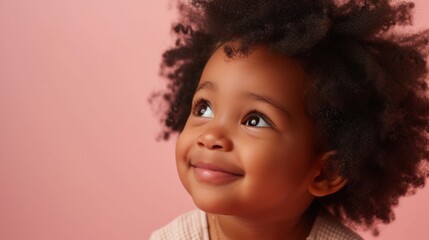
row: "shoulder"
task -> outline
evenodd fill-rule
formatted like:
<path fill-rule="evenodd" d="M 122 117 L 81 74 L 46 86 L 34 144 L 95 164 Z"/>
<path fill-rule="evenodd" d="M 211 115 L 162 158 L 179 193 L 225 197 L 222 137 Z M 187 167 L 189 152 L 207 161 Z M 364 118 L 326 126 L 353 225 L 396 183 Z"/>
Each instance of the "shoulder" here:
<path fill-rule="evenodd" d="M 353 240 L 362 240 L 363 238 L 353 231 L 344 225 L 335 217 L 326 212 L 320 212 L 315 221 L 312 229 L 309 236 L 308 236 L 307 240 L 325 240 L 332 239 Z"/>
<path fill-rule="evenodd" d="M 205 212 L 198 209 L 196 209 L 185 213 L 177 217 L 169 223 L 163 227 L 157 230 L 152 233 L 149 239 L 152 240 L 182 239 L 197 240 L 208 240 L 208 230 L 206 216 Z"/>

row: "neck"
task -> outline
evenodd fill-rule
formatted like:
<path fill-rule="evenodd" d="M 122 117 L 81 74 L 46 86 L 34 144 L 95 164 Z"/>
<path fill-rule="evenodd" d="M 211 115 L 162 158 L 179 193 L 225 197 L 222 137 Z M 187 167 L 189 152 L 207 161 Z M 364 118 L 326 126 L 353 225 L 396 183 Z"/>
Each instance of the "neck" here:
<path fill-rule="evenodd" d="M 225 240 L 246 239 L 250 240 L 257 239 L 267 239 L 274 240 L 281 239 L 298 240 L 306 239 L 310 232 L 317 213 L 314 209 L 309 208 L 306 212 L 301 215 L 294 217 L 258 218 L 253 219 L 251 218 L 246 218 L 235 216 L 224 215 L 208 214 L 208 219 L 210 227 L 211 240 Z"/>

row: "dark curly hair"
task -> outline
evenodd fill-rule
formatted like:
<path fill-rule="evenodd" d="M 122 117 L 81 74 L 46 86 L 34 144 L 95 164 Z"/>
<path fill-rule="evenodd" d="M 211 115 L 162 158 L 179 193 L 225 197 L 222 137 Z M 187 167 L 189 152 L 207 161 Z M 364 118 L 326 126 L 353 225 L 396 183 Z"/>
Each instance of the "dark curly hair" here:
<path fill-rule="evenodd" d="M 173 28 L 176 38 L 175 46 L 164 52 L 160 73 L 168 79 L 168 88 L 162 95 L 169 108 L 162 119 L 166 127 L 162 138 L 168 139 L 171 133 L 181 132 L 191 110 L 191 102 L 205 64 L 219 44 L 239 40 L 239 46 L 226 44 L 224 51 L 228 57 L 244 57 L 257 45 L 267 45 L 270 50 L 298 60 L 315 80 L 308 89 L 306 103 L 307 112 L 323 141 L 323 149 L 337 149 L 337 155 L 334 160 L 343 175 L 349 179 L 348 184 L 337 193 L 317 199 L 317 204 L 329 210 L 344 222 L 365 227 L 373 227 L 381 222 L 387 224 L 394 219 L 392 208 L 398 204 L 399 197 L 414 193 L 415 189 L 423 186 L 429 174 L 428 124 L 429 114 L 429 101 L 425 79 L 427 71 L 426 60 L 429 31 L 413 33 L 399 33 L 394 27 L 412 24 L 412 11 L 414 4 L 410 2 L 393 3 L 388 0 L 351 0 L 347 1 L 319 0 L 194 0 L 187 4 L 179 4 L 181 19 Z"/>

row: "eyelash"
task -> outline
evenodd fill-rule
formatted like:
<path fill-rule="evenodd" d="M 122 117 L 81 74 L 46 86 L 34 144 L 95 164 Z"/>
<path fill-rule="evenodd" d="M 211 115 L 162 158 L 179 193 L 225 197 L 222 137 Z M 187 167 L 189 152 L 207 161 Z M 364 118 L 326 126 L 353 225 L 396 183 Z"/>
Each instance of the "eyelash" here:
<path fill-rule="evenodd" d="M 262 113 L 256 110 L 251 110 L 246 116 L 242 122 L 243 125 L 249 118 L 253 116 L 257 116 L 264 120 L 270 127 L 274 127 L 275 125 L 269 118 Z M 211 106 L 207 100 L 202 98 L 195 99 L 192 103 L 191 111 L 194 116 L 199 116 L 197 113 L 198 108 L 203 104 L 204 104 L 210 107 L 211 109 Z"/>
<path fill-rule="evenodd" d="M 191 110 L 193 115 L 198 116 L 196 111 L 198 110 L 198 106 L 199 107 L 203 104 L 205 104 L 210 107 L 211 107 L 207 100 L 206 100 L 202 98 L 199 98 L 194 101 L 193 101 Z"/>
<path fill-rule="evenodd" d="M 275 126 L 271 120 L 266 116 L 262 113 L 256 110 L 253 110 L 249 112 L 244 119 L 242 123 L 243 124 L 251 118 L 249 117 L 255 116 L 259 117 L 266 122 L 269 126 L 269 127 L 273 127 Z"/>

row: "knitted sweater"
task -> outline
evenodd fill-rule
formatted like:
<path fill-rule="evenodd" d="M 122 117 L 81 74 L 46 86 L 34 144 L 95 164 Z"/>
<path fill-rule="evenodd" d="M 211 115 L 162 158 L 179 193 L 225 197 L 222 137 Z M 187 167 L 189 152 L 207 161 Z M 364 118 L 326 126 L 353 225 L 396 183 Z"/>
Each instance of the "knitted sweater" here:
<path fill-rule="evenodd" d="M 179 216 L 165 226 L 157 230 L 150 235 L 150 240 L 210 240 L 206 215 L 206 213 L 198 209 L 195 209 Z M 344 225 L 334 217 L 327 214 L 319 214 L 316 218 L 310 233 L 306 240 L 361 240 L 362 238 Z"/>

